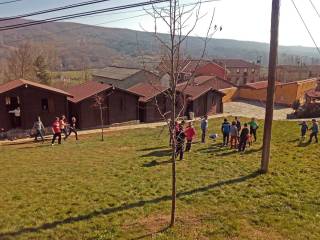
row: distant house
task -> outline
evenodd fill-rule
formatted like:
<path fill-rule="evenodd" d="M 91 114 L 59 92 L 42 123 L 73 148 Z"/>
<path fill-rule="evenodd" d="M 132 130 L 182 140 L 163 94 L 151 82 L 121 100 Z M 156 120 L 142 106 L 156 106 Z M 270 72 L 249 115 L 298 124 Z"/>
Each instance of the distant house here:
<path fill-rule="evenodd" d="M 180 98 L 184 98 L 185 105 L 184 110 L 184 116 L 189 116 L 189 112 L 193 112 L 195 117 L 198 117 L 211 114 L 223 113 L 223 104 L 222 99 L 225 94 L 224 93 L 212 88 L 211 86 L 205 85 L 197 85 L 199 86 L 191 85 L 186 85 L 184 82 L 177 87 L 177 91 L 180 97 Z"/>
<path fill-rule="evenodd" d="M 76 117 L 78 120 L 78 127 L 81 129 L 95 128 L 101 125 L 100 118 L 100 110 L 95 101 L 95 96 L 98 95 L 104 97 L 103 110 L 103 117 L 105 126 L 110 124 L 127 122 L 139 119 L 139 95 L 129 91 L 120 89 L 108 84 L 90 81 L 83 84 L 72 87 L 67 91 L 74 96 L 72 98 L 68 98 L 71 115 Z"/>
<path fill-rule="evenodd" d="M 252 83 L 260 81 L 260 65 L 253 63 L 240 59 L 214 59 L 213 61 L 220 65 L 226 69 L 228 70 L 228 74 L 227 79 L 238 86 L 244 85 L 248 83 Z"/>
<path fill-rule="evenodd" d="M 179 74 L 178 78 L 180 83 L 189 80 L 193 77 L 198 76 L 215 76 L 220 78 L 221 79 L 226 79 L 228 71 L 222 66 L 210 60 L 185 59 L 187 60 L 181 60 L 180 63 L 180 67 Z M 158 69 L 159 73 L 160 71 L 160 75 L 164 75 L 168 82 L 169 80 L 167 73 L 169 71 L 168 67 L 164 61 L 163 61 L 159 64 Z"/>
<path fill-rule="evenodd" d="M 167 95 L 166 97 L 166 92 L 169 88 L 159 85 L 152 85 L 148 83 L 140 83 L 128 89 L 129 91 L 133 92 L 142 96 L 139 100 L 139 116 L 141 122 L 154 122 L 163 120 L 163 115 L 162 117 L 159 111 L 163 114 L 167 112 L 169 108 L 169 103 Z M 165 116 L 169 118 L 169 115 Z"/>
<path fill-rule="evenodd" d="M 94 81 L 99 82 L 101 82 L 112 85 L 119 88 L 126 89 L 127 89 L 139 83 L 146 83 L 150 82 L 155 83 L 159 81 L 158 77 L 154 74 L 148 71 L 142 69 L 130 68 L 121 67 L 115 66 L 109 66 L 105 68 L 93 71 L 92 77 Z"/>
<path fill-rule="evenodd" d="M 278 66 L 277 67 L 277 78 L 280 82 L 284 83 L 296 81 L 318 77 L 320 76 L 320 65 L 280 65 Z"/>
<path fill-rule="evenodd" d="M 68 113 L 68 104 L 67 97 L 71 95 L 65 91 L 27 80 L 20 79 L 18 80 L 11 81 L 0 86 L 0 128 L 4 128 L 6 130 L 17 128 L 22 129 L 31 129 L 37 117 L 40 116 L 45 126 L 51 126 L 52 123 L 56 116 L 67 115 Z M 20 117 L 16 116 L 13 111 L 19 108 L 20 108 Z"/>

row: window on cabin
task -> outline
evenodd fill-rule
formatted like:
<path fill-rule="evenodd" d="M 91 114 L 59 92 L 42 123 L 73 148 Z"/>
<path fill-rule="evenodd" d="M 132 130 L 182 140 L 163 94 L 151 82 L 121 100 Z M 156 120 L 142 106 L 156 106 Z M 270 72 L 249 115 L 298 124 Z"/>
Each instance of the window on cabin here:
<path fill-rule="evenodd" d="M 252 72 L 253 73 L 255 73 L 255 69 L 253 67 Z"/>
<path fill-rule="evenodd" d="M 236 71 L 238 73 L 240 73 L 240 69 L 238 67 Z"/>
<path fill-rule="evenodd" d="M 244 73 L 247 73 L 248 69 L 246 68 L 244 68 Z"/>
<path fill-rule="evenodd" d="M 42 111 L 48 111 L 49 109 L 49 103 L 47 98 L 43 98 L 42 100 L 41 98 L 41 107 Z"/>
<path fill-rule="evenodd" d="M 5 97 L 5 103 L 6 105 L 10 105 L 11 103 L 11 98 L 9 97 Z"/>

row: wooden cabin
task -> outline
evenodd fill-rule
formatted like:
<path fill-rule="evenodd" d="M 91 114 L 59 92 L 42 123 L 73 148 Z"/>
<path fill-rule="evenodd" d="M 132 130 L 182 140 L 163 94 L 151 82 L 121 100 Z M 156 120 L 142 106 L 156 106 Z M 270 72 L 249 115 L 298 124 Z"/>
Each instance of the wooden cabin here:
<path fill-rule="evenodd" d="M 37 117 L 40 116 L 43 123 L 46 127 L 51 126 L 52 123 L 57 116 L 65 115 L 68 116 L 68 104 L 67 97 L 72 95 L 64 91 L 35 82 L 21 79 L 8 82 L 0 86 L 0 128 L 2 128 L 6 131 L 13 129 L 31 129 Z M 19 115 L 13 112 L 19 108 Z"/>
<path fill-rule="evenodd" d="M 133 92 L 121 89 L 108 84 L 90 81 L 67 89 L 74 98 L 68 98 L 71 115 L 77 117 L 77 127 L 81 129 L 86 129 L 95 128 L 101 126 L 100 113 L 100 108 L 96 101 L 97 96 L 101 97 L 102 101 L 101 105 L 103 112 L 103 117 L 104 125 L 110 125 L 116 123 L 121 123 L 139 120 L 139 99 L 140 95 L 133 93 Z"/>

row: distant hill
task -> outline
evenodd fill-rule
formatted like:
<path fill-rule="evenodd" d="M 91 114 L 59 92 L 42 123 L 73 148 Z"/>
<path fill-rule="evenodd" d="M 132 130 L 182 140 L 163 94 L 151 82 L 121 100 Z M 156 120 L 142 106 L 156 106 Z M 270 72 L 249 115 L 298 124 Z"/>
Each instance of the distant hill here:
<path fill-rule="evenodd" d="M 61 68 L 65 70 L 80 69 L 85 63 L 90 68 L 97 68 L 112 64 L 117 65 L 137 66 L 141 58 L 141 51 L 147 56 L 147 63 L 156 63 L 159 58 L 159 44 L 155 43 L 152 34 L 147 32 L 142 32 L 124 29 L 107 28 L 73 23 L 49 23 L 47 24 L 14 30 L 0 32 L 0 62 L 3 61 L 10 51 L 24 41 L 28 41 L 38 44 L 46 44 L 54 47 L 61 62 Z M 268 57 L 268 44 L 263 43 L 222 39 L 211 39 L 208 44 L 206 58 L 241 58 L 250 61 L 256 61 L 259 56 L 262 56 L 262 65 L 267 65 Z M 306 64 L 316 64 L 320 63 L 319 56 L 314 48 L 302 47 L 280 47 L 279 59 L 279 63 L 284 64 L 296 64 L 296 56 L 301 56 Z M 187 42 L 184 47 L 186 54 L 195 57 L 199 56 L 202 49 L 203 41 L 198 37 L 189 37 Z M 20 20 L 9 24 L 20 22 L 24 22 L 28 20 Z M 161 36 L 166 39 L 166 35 Z"/>

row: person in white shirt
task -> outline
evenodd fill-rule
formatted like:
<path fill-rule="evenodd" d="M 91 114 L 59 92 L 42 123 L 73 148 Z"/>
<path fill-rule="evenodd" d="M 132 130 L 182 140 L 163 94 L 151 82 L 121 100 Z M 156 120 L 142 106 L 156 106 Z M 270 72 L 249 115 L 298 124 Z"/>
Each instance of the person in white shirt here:
<path fill-rule="evenodd" d="M 14 114 L 14 124 L 15 126 L 13 127 L 17 127 L 21 126 L 21 111 L 19 105 L 16 109 L 9 111 L 10 114 Z"/>

